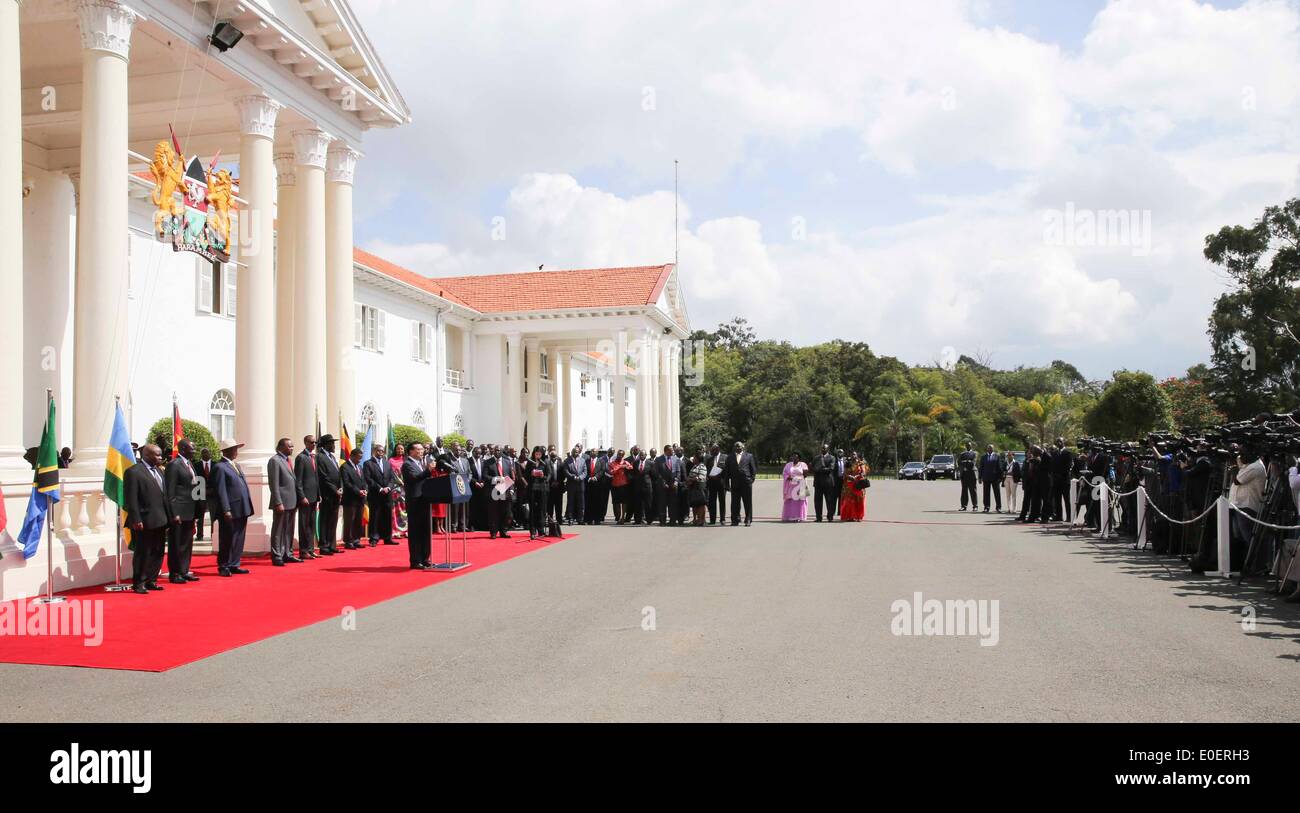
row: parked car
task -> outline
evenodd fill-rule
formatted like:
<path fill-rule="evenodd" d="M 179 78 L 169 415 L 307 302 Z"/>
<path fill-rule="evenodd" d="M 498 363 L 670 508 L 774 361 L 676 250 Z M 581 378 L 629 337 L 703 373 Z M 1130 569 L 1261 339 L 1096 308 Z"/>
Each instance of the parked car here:
<path fill-rule="evenodd" d="M 924 469 L 924 479 L 929 480 L 941 478 L 956 479 L 955 459 L 954 455 L 934 455 Z"/>
<path fill-rule="evenodd" d="M 1026 452 L 1022 451 L 1017 451 L 1012 453 L 1015 461 L 1019 463 L 1023 466 L 1024 462 L 1026 458 Z"/>
<path fill-rule="evenodd" d="M 924 479 L 926 465 L 920 461 L 914 461 L 907 463 L 898 470 L 897 478 L 901 480 L 919 480 Z"/>

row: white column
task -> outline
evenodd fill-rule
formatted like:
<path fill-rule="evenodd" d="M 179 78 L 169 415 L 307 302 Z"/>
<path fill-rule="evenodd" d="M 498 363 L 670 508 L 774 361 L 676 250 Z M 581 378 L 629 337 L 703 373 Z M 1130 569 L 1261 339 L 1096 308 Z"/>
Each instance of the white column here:
<path fill-rule="evenodd" d="M 19 51 L 19 4 L 13 0 L 0 0 L 0 234 L 6 235 L 0 243 L 0 318 L 0 383 L 0 478 L 6 485 L 30 479 L 30 470 L 23 459 L 24 449 L 23 426 L 24 370 L 25 362 L 38 370 L 38 357 L 27 358 L 23 344 L 23 217 L 21 75 Z"/>
<path fill-rule="evenodd" d="M 313 431 L 316 412 L 319 408 L 322 426 L 336 432 L 337 414 L 328 413 L 326 358 L 326 323 L 328 319 L 326 296 L 326 252 L 325 177 L 326 155 L 330 137 L 318 128 L 293 132 L 297 184 L 297 218 L 295 224 L 294 408 L 293 425 L 287 434 L 294 438 Z"/>
<path fill-rule="evenodd" d="M 521 417 L 521 400 L 520 383 L 522 379 L 522 338 L 520 333 L 508 333 L 505 337 L 509 369 L 505 371 L 505 378 L 502 389 L 503 395 L 502 399 L 504 416 L 503 428 L 506 436 L 499 443 L 512 445 L 519 444 L 522 438 Z"/>
<path fill-rule="evenodd" d="M 265 95 L 249 95 L 235 101 L 241 117 L 240 162 L 240 195 L 246 202 L 240 213 L 240 238 L 239 257 L 245 264 L 238 270 L 236 320 L 235 418 L 237 439 L 247 445 L 242 455 L 255 460 L 267 459 L 274 451 L 276 437 L 275 408 L 276 385 L 275 357 L 268 351 L 275 343 L 275 300 L 273 236 L 276 181 L 273 147 L 276 117 L 282 105 Z"/>
<path fill-rule="evenodd" d="M 648 334 L 644 333 L 637 338 L 637 369 L 635 389 L 636 407 L 636 433 L 635 442 L 644 450 L 648 451 L 652 441 L 651 432 L 652 423 L 651 400 L 651 382 L 648 343 Z"/>
<path fill-rule="evenodd" d="M 612 360 L 611 383 L 612 433 L 610 445 L 616 450 L 621 449 L 626 451 L 629 447 L 626 424 L 626 405 L 625 350 L 627 342 L 626 333 L 620 331 L 613 334 L 615 349 Z"/>
<path fill-rule="evenodd" d="M 530 337 L 525 340 L 527 359 L 528 392 L 527 397 L 527 428 L 529 448 L 540 443 L 545 443 L 546 431 L 542 418 L 540 405 L 541 375 L 540 343 L 538 338 Z"/>
<path fill-rule="evenodd" d="M 668 388 L 669 396 L 669 412 L 668 417 L 669 433 L 673 442 L 681 442 L 680 431 L 680 381 L 681 359 L 681 346 L 678 340 L 674 339 L 669 342 Z"/>
<path fill-rule="evenodd" d="M 554 409 L 557 415 L 555 436 L 552 441 L 562 455 L 572 446 L 570 389 L 571 385 L 571 365 L 564 350 L 557 348 L 552 352 L 552 369 L 556 384 L 556 397 Z"/>
<path fill-rule="evenodd" d="M 294 322 L 296 225 L 297 213 L 297 188 L 293 152 L 282 152 L 274 156 L 277 178 L 276 211 L 275 290 L 275 438 L 295 435 L 294 370 Z"/>
<path fill-rule="evenodd" d="M 139 15 L 115 0 L 78 0 L 76 7 L 83 46 L 81 131 L 80 136 L 80 207 L 76 285 L 74 363 L 76 468 L 85 473 L 102 472 L 115 411 L 114 395 L 126 398 L 129 376 L 127 328 L 128 248 L 128 84 L 127 69 L 132 28 Z"/>
<path fill-rule="evenodd" d="M 354 306 L 353 271 L 353 176 L 360 152 L 336 140 L 327 151 L 326 192 L 325 206 L 327 238 L 326 267 L 326 347 L 328 416 L 332 422 L 341 412 L 351 424 L 357 420 L 355 402 L 355 362 L 353 342 Z"/>
<path fill-rule="evenodd" d="M 677 439 L 672 436 L 670 415 L 671 405 L 671 395 L 670 374 L 671 368 L 669 344 L 664 341 L 656 341 L 658 370 L 656 377 L 656 397 L 658 406 L 657 425 L 657 432 L 660 446 L 676 442 Z"/>

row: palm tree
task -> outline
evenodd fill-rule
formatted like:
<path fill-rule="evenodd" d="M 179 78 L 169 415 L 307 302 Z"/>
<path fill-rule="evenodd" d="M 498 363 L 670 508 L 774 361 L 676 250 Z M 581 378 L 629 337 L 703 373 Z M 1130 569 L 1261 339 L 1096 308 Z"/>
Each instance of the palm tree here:
<path fill-rule="evenodd" d="M 855 441 L 872 432 L 879 432 L 892 440 L 895 467 L 896 471 L 899 465 L 898 438 L 911 424 L 913 413 L 911 404 L 896 391 L 888 391 L 877 394 L 872 400 L 864 416 L 862 425 L 854 434 Z"/>
<path fill-rule="evenodd" d="M 955 412 L 952 406 L 946 403 L 942 396 L 931 392 L 926 387 L 907 391 L 903 399 L 910 411 L 908 421 L 912 427 L 916 429 L 921 443 L 920 460 L 925 461 L 925 449 L 926 431 L 929 427 L 940 424 Z"/>
<path fill-rule="evenodd" d="M 1032 438 L 1037 437 L 1038 443 L 1045 445 L 1052 434 L 1065 432 L 1072 423 L 1073 415 L 1065 409 L 1062 395 L 1058 393 L 1036 395 L 1033 399 L 1017 399 L 1017 404 L 1011 416 L 1020 423 L 1020 431 L 1027 437 Z"/>

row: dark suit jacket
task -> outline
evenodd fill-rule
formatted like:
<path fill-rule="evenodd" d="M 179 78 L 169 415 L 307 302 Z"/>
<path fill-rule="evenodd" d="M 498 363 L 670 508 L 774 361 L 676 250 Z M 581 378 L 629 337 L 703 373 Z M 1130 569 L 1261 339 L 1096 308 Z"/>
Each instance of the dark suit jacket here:
<path fill-rule="evenodd" d="M 343 489 L 342 504 L 346 506 L 360 505 L 364 503 L 366 498 L 362 493 L 366 488 L 366 481 L 359 467 L 353 465 L 349 462 L 344 462 L 341 467 L 341 473 Z"/>
<path fill-rule="evenodd" d="M 216 484 L 209 483 L 209 492 L 215 495 L 211 505 L 217 513 L 230 513 L 233 518 L 246 518 L 252 514 L 252 506 L 251 497 L 246 480 L 241 470 L 237 469 L 234 462 L 222 458 L 213 465 L 213 478 Z"/>
<path fill-rule="evenodd" d="M 732 489 L 736 488 L 737 484 L 748 485 L 753 483 L 757 476 L 757 467 L 752 453 L 746 451 L 738 455 L 732 454 L 729 460 L 729 466 L 725 474 L 727 481 Z"/>
<path fill-rule="evenodd" d="M 654 462 L 652 468 L 652 476 L 657 483 L 662 484 L 666 487 L 670 487 L 680 482 L 682 471 L 679 461 L 674 458 L 661 455 Z"/>
<path fill-rule="evenodd" d="M 337 492 L 343 487 L 338 462 L 329 454 L 318 448 L 316 454 L 317 467 L 316 472 L 320 499 L 324 501 L 337 504 L 340 499 Z"/>
<path fill-rule="evenodd" d="M 191 464 L 182 457 L 178 456 L 167 465 L 164 478 L 170 517 L 186 521 L 195 519 L 196 502 L 194 498 L 194 488 L 197 475 L 192 471 Z"/>
<path fill-rule="evenodd" d="M 523 473 L 529 489 L 530 493 L 540 493 L 549 492 L 551 482 L 554 478 L 554 470 L 549 460 L 534 461 L 530 459 L 523 464 Z"/>
<path fill-rule="evenodd" d="M 833 488 L 834 484 L 836 468 L 836 458 L 830 453 L 824 455 L 820 454 L 813 458 L 812 465 L 812 472 L 815 484 L 824 488 Z"/>
<path fill-rule="evenodd" d="M 995 453 L 986 453 L 980 458 L 978 469 L 979 479 L 984 482 L 1000 482 L 1005 473 L 1005 465 L 1003 459 Z"/>
<path fill-rule="evenodd" d="M 313 504 L 319 501 L 320 496 L 317 471 L 312 461 L 314 454 L 304 449 L 297 456 L 294 463 L 294 472 L 299 502 L 305 498 L 308 502 Z"/>
<path fill-rule="evenodd" d="M 386 458 L 376 459 L 372 458 L 363 462 L 362 467 L 362 473 L 370 501 L 390 506 L 394 496 L 392 490 L 387 494 L 382 494 L 380 489 L 387 487 L 391 489 L 396 486 L 396 474 Z"/>
<path fill-rule="evenodd" d="M 430 472 L 426 468 L 423 461 L 418 461 L 408 456 L 402 464 L 402 476 L 408 512 L 430 504 L 430 500 L 422 496 L 423 484 L 430 476 Z"/>
<path fill-rule="evenodd" d="M 145 530 L 155 530 L 167 526 L 170 521 L 170 513 L 163 489 L 148 471 L 148 464 L 141 462 L 125 470 L 124 476 L 124 507 L 127 515 L 125 521 L 127 527 L 134 527 L 136 523 L 142 523 Z"/>

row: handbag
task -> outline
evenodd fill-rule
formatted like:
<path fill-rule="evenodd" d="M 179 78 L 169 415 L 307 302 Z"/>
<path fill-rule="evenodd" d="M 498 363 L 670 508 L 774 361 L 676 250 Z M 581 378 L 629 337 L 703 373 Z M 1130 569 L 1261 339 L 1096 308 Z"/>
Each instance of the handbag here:
<path fill-rule="evenodd" d="M 871 485 L 871 480 L 864 478 L 859 480 L 855 481 L 854 486 L 855 489 L 860 491 L 869 488 Z"/>

